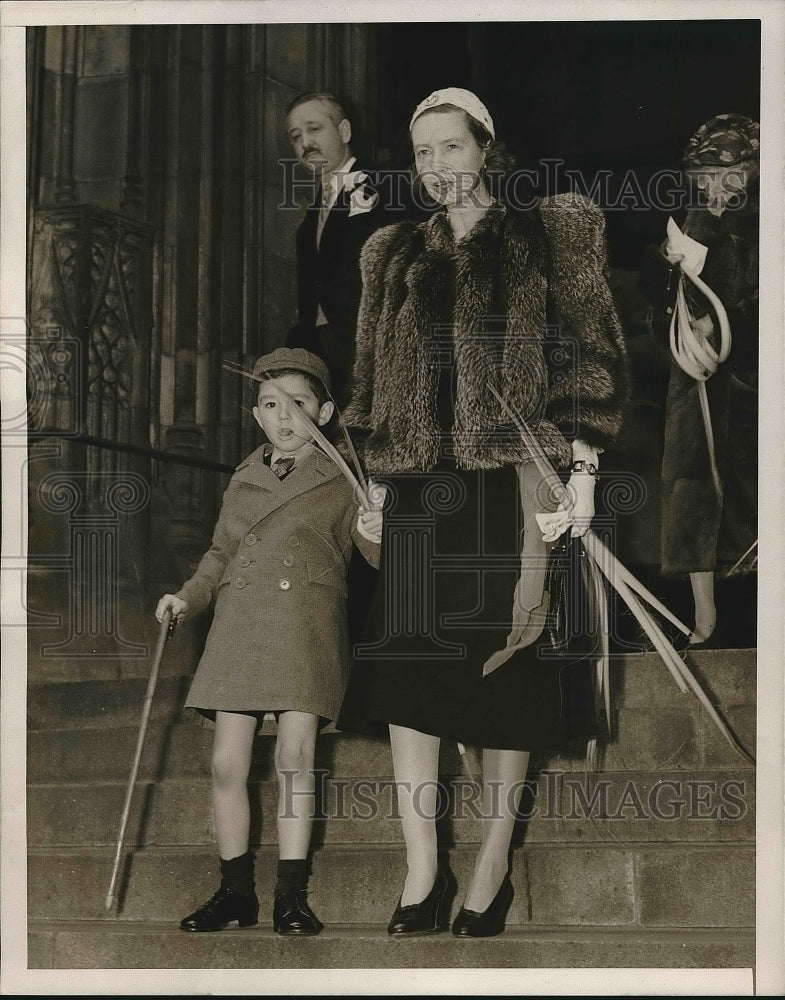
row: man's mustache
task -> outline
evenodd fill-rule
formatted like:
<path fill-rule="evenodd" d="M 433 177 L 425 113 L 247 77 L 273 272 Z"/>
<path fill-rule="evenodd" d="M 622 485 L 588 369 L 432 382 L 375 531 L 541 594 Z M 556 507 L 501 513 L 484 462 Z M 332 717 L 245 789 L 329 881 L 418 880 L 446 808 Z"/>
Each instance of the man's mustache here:
<path fill-rule="evenodd" d="M 302 158 L 306 158 L 310 155 L 315 154 L 321 154 L 321 150 L 317 147 L 309 147 L 303 150 L 302 155 L 301 153 Z"/>

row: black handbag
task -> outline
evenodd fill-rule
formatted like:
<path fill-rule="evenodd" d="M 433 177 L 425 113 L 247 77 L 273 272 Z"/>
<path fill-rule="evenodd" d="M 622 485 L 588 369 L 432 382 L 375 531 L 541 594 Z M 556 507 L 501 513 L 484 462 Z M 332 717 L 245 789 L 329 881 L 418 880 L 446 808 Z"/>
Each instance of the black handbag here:
<path fill-rule="evenodd" d="M 562 658 L 573 660 L 599 656 L 601 648 L 599 612 L 590 575 L 589 559 L 579 538 L 572 538 L 568 528 L 553 546 L 550 553 L 545 585 L 548 596 L 548 610 L 545 628 L 552 652 Z"/>
<path fill-rule="evenodd" d="M 546 622 L 547 642 L 541 647 L 540 656 L 554 659 L 554 666 L 558 670 L 562 701 L 561 708 L 561 722 L 564 736 L 569 739 L 592 739 L 608 736 L 610 720 L 605 719 L 598 686 L 597 663 L 602 652 L 600 616 L 589 559 L 579 538 L 572 538 L 568 529 L 551 549 L 546 581 L 549 606 Z"/>

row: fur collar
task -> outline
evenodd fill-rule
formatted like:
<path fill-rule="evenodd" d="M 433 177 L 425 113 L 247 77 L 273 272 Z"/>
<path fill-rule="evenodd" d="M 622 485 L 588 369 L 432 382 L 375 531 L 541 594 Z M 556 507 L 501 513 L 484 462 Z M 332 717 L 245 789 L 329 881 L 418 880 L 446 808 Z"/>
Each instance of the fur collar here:
<path fill-rule="evenodd" d="M 569 463 L 571 451 L 563 430 L 557 427 L 550 409 L 555 402 L 566 428 L 575 392 L 591 399 L 595 382 L 600 395 L 615 392 L 606 364 L 616 355 L 620 339 L 607 287 L 596 272 L 604 261 L 573 253 L 575 261 L 555 259 L 549 231 L 555 225 L 574 237 L 582 225 L 590 235 L 597 219 L 587 222 L 572 208 L 572 218 L 557 210 L 546 218 L 537 211 L 514 213 L 500 206 L 489 211 L 463 238 L 455 241 L 446 211 L 438 211 L 421 224 L 403 223 L 380 230 L 365 245 L 362 262 L 364 284 L 353 402 L 345 414 L 348 425 L 369 431 L 365 444 L 366 461 L 371 472 L 427 470 L 438 461 L 441 434 L 436 415 L 436 397 L 441 364 L 455 364 L 453 444 L 456 460 L 463 468 L 494 468 L 529 460 L 519 435 L 489 388 L 492 384 L 511 408 L 533 425 L 546 452 L 559 466 Z M 547 308 L 550 287 L 565 291 L 577 346 L 566 367 L 579 355 L 589 377 L 578 386 L 575 364 L 563 377 L 553 361 L 559 344 L 554 334 L 549 340 Z M 601 447 L 618 426 L 618 412 L 609 417 L 599 411 Z M 569 257 L 570 235 L 563 239 Z M 602 358 L 595 366 L 596 345 Z"/>

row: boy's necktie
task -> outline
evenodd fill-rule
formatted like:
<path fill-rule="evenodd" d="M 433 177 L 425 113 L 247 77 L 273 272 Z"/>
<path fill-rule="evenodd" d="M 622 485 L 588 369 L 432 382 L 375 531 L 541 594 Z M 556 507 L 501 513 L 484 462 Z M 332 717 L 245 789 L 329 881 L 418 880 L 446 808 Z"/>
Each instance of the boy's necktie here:
<path fill-rule="evenodd" d="M 279 479 L 283 479 L 291 470 L 295 463 L 294 457 L 283 457 L 277 459 L 272 465 L 272 469 L 278 477 Z"/>

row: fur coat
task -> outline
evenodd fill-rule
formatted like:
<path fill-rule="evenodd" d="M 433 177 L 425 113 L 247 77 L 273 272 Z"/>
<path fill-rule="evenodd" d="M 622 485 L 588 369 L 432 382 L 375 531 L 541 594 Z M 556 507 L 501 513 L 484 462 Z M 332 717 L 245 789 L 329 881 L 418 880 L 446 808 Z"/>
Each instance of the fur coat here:
<path fill-rule="evenodd" d="M 733 339 L 727 359 L 707 381 L 706 386 L 717 463 L 722 489 L 719 494 L 713 482 L 697 382 L 672 362 L 665 413 L 663 462 L 662 567 L 665 575 L 684 575 L 692 572 L 745 573 L 754 570 L 753 559 L 740 560 L 757 539 L 758 423 L 758 265 L 759 221 L 756 201 L 752 199 L 742 210 L 726 211 L 719 219 L 703 209 L 689 212 L 683 230 L 709 249 L 701 277 L 724 303 Z M 708 302 L 688 286 L 688 299 L 693 316 L 700 317 L 708 311 Z M 663 322 L 663 336 L 667 336 L 668 323 Z"/>
<path fill-rule="evenodd" d="M 453 439 L 457 464 L 466 469 L 493 468 L 526 461 L 529 457 L 517 431 L 488 387 L 492 383 L 516 414 L 526 417 L 552 461 L 561 468 L 571 463 L 570 439 L 577 438 L 603 450 L 619 432 L 628 395 L 625 345 L 605 276 L 606 263 L 603 214 L 592 202 L 579 196 L 561 195 L 543 200 L 537 210 L 516 213 L 500 205 L 487 213 L 464 238 L 456 242 L 445 211 L 438 211 L 423 223 L 403 222 L 376 231 L 365 244 L 361 257 L 363 291 L 359 314 L 353 396 L 344 418 L 361 446 L 369 472 L 380 474 L 430 470 L 437 461 L 440 437 L 435 401 L 440 371 L 438 331 L 448 328 L 456 369 Z"/>

